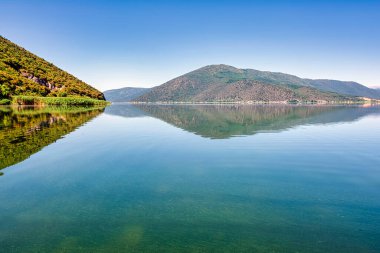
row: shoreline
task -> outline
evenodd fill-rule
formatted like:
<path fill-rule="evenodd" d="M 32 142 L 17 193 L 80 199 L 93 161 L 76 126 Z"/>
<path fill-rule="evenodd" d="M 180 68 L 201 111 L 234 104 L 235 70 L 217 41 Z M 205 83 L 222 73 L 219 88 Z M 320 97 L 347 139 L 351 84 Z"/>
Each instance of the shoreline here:
<path fill-rule="evenodd" d="M 27 96 L 14 96 L 10 99 L 8 99 L 9 103 L 6 105 L 15 106 L 71 106 L 106 106 L 112 104 L 108 101 L 104 100 L 99 100 L 91 98 L 85 97 L 49 97 Z"/>
<path fill-rule="evenodd" d="M 122 103 L 133 104 L 142 104 L 173 105 L 179 104 L 188 105 L 218 105 L 228 104 L 235 105 L 261 105 L 268 104 L 295 105 L 361 105 L 372 104 L 376 105 L 380 104 L 380 100 L 362 100 L 354 101 L 347 100 L 343 101 L 299 101 L 295 102 L 291 101 L 234 101 L 236 102 L 230 101 L 218 101 L 210 102 L 206 101 L 200 102 L 196 102 L 174 101 L 168 101 L 146 102 L 131 101 L 125 102 L 111 102 L 118 104 Z"/>

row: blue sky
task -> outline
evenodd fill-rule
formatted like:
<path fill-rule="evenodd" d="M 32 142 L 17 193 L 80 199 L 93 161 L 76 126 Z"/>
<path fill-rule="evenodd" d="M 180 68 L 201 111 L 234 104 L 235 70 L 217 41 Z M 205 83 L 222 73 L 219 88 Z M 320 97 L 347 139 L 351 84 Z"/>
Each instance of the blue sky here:
<path fill-rule="evenodd" d="M 368 86 L 380 86 L 380 1 L 296 1 L 267 1 L 220 0 L 188 1 L 161 0 L 151 1 L 67 1 L 0 0 L 0 34 L 101 90 L 128 86 L 137 87 L 149 87 L 161 84 L 175 77 L 205 65 L 222 63 L 244 68 L 283 72 L 309 78 L 324 78 L 356 81 Z"/>

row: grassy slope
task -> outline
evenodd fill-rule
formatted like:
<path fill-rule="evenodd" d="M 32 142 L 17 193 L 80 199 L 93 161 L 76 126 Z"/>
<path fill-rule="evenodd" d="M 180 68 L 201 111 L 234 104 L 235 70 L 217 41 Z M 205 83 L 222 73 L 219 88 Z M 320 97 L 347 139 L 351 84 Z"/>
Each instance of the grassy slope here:
<path fill-rule="evenodd" d="M 89 85 L 41 58 L 35 55 L 4 38 L 0 36 L 0 99 L 9 98 L 19 95 L 35 96 L 46 97 L 44 96 L 55 97 L 68 97 L 72 96 L 79 97 L 86 97 L 96 99 L 104 100 L 104 95 L 99 91 Z M 48 84 L 52 85 L 49 89 Z"/>

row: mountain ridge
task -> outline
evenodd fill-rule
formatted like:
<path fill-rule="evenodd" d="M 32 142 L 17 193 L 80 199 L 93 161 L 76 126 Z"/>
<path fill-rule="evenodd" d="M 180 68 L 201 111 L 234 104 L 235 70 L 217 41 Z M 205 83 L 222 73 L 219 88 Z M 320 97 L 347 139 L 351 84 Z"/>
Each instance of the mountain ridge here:
<path fill-rule="evenodd" d="M 313 101 L 317 100 L 332 101 L 357 100 L 361 97 L 380 98 L 380 93 L 377 91 L 356 83 L 322 79 L 310 80 L 279 72 L 262 71 L 251 69 L 239 69 L 235 67 L 223 64 L 217 65 L 208 65 L 175 78 L 161 85 L 152 88 L 146 93 L 139 97 L 132 100 L 132 102 L 236 102 L 259 101 Z"/>

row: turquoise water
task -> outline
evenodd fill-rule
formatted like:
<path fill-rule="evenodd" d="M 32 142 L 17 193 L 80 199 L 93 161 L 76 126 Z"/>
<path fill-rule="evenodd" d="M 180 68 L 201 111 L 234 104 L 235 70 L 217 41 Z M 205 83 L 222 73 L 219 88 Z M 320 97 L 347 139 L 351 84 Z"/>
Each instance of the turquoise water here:
<path fill-rule="evenodd" d="M 0 135 L 3 154 L 11 149 L 15 159 L 9 160 L 0 177 L 0 252 L 380 252 L 380 107 L 306 106 L 225 106 L 197 105 L 192 106 L 112 105 L 104 110 L 63 112 L 55 111 L 15 112 L 9 109 L 0 111 Z M 38 140 L 47 139 L 42 144 L 34 138 L 38 134 Z"/>

